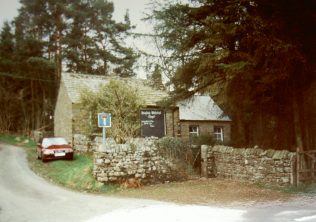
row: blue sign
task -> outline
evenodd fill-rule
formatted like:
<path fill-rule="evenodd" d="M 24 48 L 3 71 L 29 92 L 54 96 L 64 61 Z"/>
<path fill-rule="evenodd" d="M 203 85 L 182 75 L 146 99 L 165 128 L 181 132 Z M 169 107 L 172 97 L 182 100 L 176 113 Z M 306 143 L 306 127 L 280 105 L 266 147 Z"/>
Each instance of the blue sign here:
<path fill-rule="evenodd" d="M 111 114 L 109 113 L 98 113 L 98 126 L 101 127 L 111 127 Z"/>

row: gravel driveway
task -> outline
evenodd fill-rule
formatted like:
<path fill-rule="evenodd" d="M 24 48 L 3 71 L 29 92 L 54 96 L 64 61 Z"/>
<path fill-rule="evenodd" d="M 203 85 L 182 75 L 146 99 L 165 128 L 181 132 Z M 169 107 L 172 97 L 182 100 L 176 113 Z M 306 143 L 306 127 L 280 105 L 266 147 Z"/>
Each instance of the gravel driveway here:
<path fill-rule="evenodd" d="M 126 198 L 118 198 L 74 192 L 51 184 L 33 173 L 29 168 L 26 161 L 26 155 L 23 149 L 13 146 L 0 144 L 0 221 L 3 222 L 65 222 L 79 221 L 94 222 L 136 221 L 141 222 L 169 221 L 188 222 L 196 221 L 203 222 L 217 221 L 226 222 L 253 221 L 271 222 L 270 221 L 284 222 L 293 221 L 316 221 L 316 197 L 302 197 L 290 202 L 281 203 L 275 202 L 263 205 L 234 207 L 214 207 L 194 205 L 177 205 L 171 203 L 147 200 Z"/>

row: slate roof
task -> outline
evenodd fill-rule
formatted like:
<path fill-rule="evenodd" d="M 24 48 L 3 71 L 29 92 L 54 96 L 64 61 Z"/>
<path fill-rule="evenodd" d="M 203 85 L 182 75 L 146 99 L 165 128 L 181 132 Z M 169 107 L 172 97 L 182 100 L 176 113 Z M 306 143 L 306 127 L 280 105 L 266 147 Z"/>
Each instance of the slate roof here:
<path fill-rule="evenodd" d="M 231 120 L 228 116 L 224 114 L 223 110 L 215 103 L 213 99 L 209 96 L 208 96 L 195 95 L 191 97 L 181 101 L 176 104 L 179 108 L 179 116 L 180 120 L 212 121 L 231 121 Z"/>
<path fill-rule="evenodd" d="M 118 80 L 122 81 L 132 87 L 136 89 L 140 97 L 145 101 L 144 105 L 149 106 L 156 106 L 157 102 L 167 97 L 168 93 L 164 91 L 155 89 L 149 85 L 149 81 L 145 80 L 133 78 L 122 78 L 114 76 L 106 76 L 90 75 L 74 73 L 62 73 L 62 77 L 61 80 L 65 87 L 69 97 L 72 103 L 78 103 L 80 99 L 80 93 L 82 89 L 90 89 L 95 92 L 100 88 L 100 86 L 108 84 L 112 80 Z"/>

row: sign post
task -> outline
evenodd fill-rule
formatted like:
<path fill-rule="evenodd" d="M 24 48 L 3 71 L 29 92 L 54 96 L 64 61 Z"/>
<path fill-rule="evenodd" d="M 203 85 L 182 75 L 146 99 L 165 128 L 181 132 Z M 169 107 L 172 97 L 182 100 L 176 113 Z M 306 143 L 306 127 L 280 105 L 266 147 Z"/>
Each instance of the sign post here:
<path fill-rule="evenodd" d="M 102 136 L 103 134 L 102 141 L 103 146 L 104 145 L 106 141 L 106 129 L 104 126 L 102 129 Z"/>
<path fill-rule="evenodd" d="M 102 140 L 102 144 L 105 145 L 106 139 L 106 128 L 111 127 L 111 114 L 109 113 L 98 113 L 98 126 L 101 127 L 102 127 L 102 136 L 103 134 Z"/>

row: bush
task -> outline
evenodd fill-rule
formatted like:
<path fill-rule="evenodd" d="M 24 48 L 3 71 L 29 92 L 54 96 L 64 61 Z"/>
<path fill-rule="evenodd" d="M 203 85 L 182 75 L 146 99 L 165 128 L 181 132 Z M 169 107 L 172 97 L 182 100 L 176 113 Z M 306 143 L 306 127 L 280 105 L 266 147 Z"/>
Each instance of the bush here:
<path fill-rule="evenodd" d="M 167 157 L 173 159 L 182 159 L 184 154 L 185 153 L 186 153 L 189 148 L 189 145 L 183 141 L 177 138 L 169 137 L 164 137 L 156 141 L 156 144 L 162 154 Z"/>
<path fill-rule="evenodd" d="M 196 136 L 192 138 L 192 144 L 197 145 L 214 145 L 215 143 L 213 137 L 210 135 L 205 134 L 205 135 Z"/>
<path fill-rule="evenodd" d="M 119 143 L 125 143 L 126 138 L 132 138 L 138 136 L 140 127 L 139 112 L 141 105 L 143 102 L 138 95 L 136 89 L 132 88 L 121 81 L 110 81 L 110 83 L 100 88 L 99 92 L 94 92 L 90 90 L 85 90 L 81 92 L 80 104 L 80 113 L 77 118 L 76 125 L 76 130 L 90 137 L 97 133 L 101 133 L 101 128 L 98 127 L 97 120 L 97 114 L 102 112 L 111 113 L 112 121 L 112 127 L 107 129 L 107 136 L 115 139 Z"/>
<path fill-rule="evenodd" d="M 166 158 L 171 159 L 176 163 L 179 174 L 182 178 L 186 174 L 191 174 L 193 173 L 193 169 L 194 163 L 197 159 L 194 155 L 190 146 L 189 143 L 186 142 L 178 138 L 169 137 L 165 137 L 156 141 L 156 145 L 158 148 L 162 156 Z"/>

